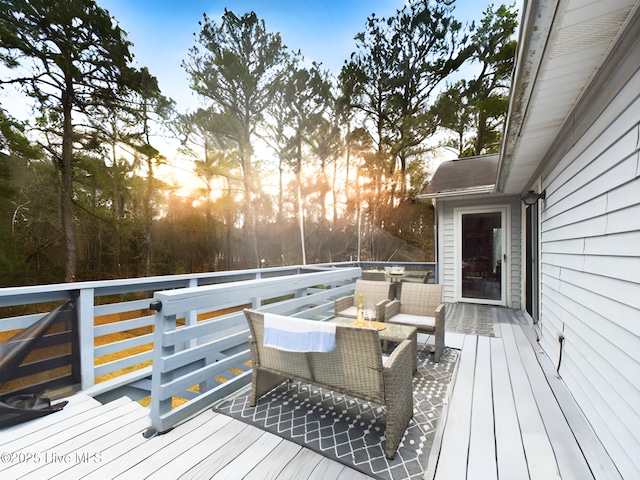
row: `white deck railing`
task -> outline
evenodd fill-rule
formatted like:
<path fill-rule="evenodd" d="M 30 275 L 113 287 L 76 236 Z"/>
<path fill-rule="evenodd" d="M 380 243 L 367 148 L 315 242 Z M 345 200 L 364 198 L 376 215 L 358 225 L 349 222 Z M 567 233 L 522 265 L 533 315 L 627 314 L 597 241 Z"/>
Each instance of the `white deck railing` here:
<path fill-rule="evenodd" d="M 241 311 L 220 315 L 221 310 L 249 305 L 273 312 L 320 318 L 332 314 L 333 299 L 352 291 L 355 279 L 360 276 L 361 269 L 380 268 L 391 264 L 384 262 L 368 262 L 359 264 L 344 263 L 248 270 L 20 287 L 0 288 L 0 332 L 20 330 L 32 324 L 65 300 L 74 299 L 77 303 L 80 358 L 80 387 L 82 391 L 103 401 L 126 394 L 137 400 L 150 395 L 155 428 L 161 431 L 220 396 L 249 382 L 248 354 L 246 324 Z M 435 270 L 435 263 L 399 263 L 419 279 L 429 270 Z M 215 380 L 216 376 L 222 376 L 231 366 L 247 370 L 228 381 Z M 173 397 L 186 399 L 186 403 L 172 410 L 169 406 Z M 198 322 L 198 316 L 217 310 L 218 317 Z M 163 307 L 158 313 L 149 308 L 153 301 L 160 301 Z M 37 313 L 23 313 L 26 307 Z M 127 338 L 112 340 L 119 335 Z M 152 372 L 157 374 L 151 381 Z"/>

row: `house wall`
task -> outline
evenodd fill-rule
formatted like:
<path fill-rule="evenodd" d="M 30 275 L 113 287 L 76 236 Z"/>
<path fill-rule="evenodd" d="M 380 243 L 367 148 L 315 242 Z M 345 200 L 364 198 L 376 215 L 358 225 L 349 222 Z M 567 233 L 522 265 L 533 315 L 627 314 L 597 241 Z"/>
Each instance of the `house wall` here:
<path fill-rule="evenodd" d="M 637 37 L 633 43 L 612 54 L 612 64 L 605 66 L 559 137 L 562 141 L 556 143 L 554 157 L 539 175 L 547 198 L 541 203 L 541 346 L 552 359 L 560 359 L 559 333 L 565 335 L 559 372 L 624 478 L 640 478 L 640 329 L 640 65 L 638 61 L 639 43 Z"/>
<path fill-rule="evenodd" d="M 465 207 L 500 206 L 509 204 L 510 208 L 509 242 L 510 240 L 507 279 L 507 306 L 517 309 L 521 309 L 521 300 L 520 296 L 522 271 L 521 266 L 522 242 L 520 234 L 521 228 L 521 205 L 518 198 L 492 197 L 478 197 L 455 200 L 447 200 L 439 199 L 437 204 L 438 218 L 439 252 L 439 269 L 440 281 L 443 285 L 443 301 L 448 302 L 455 302 L 454 290 L 455 286 L 455 269 L 454 264 L 455 242 L 459 241 L 455 236 L 455 209 Z"/>

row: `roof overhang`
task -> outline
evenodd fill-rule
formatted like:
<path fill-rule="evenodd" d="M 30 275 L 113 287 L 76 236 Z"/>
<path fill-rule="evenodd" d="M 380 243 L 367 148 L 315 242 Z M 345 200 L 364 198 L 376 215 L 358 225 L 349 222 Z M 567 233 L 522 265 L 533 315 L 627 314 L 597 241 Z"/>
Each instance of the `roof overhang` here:
<path fill-rule="evenodd" d="M 510 96 L 510 103 L 496 179 L 496 193 L 521 195 L 530 187 L 541 165 L 550 154 L 551 148 L 584 93 L 607 57 L 615 47 L 631 18 L 638 13 L 638 0 L 534 0 L 525 2 L 521 24 L 518 51 Z"/>
<path fill-rule="evenodd" d="M 421 194 L 417 197 L 421 199 L 446 198 L 463 197 L 479 195 L 487 195 L 492 194 L 495 190 L 495 184 L 490 184 L 492 185 L 482 186 L 457 190 L 453 190 L 444 192 L 426 193 Z"/>

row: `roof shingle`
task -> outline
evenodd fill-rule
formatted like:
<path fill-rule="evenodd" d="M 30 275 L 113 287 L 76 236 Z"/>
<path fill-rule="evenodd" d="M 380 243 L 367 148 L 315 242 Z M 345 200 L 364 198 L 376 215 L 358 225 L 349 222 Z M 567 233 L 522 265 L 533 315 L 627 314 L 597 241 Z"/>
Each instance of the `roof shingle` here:
<path fill-rule="evenodd" d="M 443 162 L 436 170 L 431 181 L 422 193 L 431 196 L 439 194 L 456 192 L 463 193 L 467 190 L 476 190 L 482 187 L 491 188 L 495 186 L 499 156 L 498 154 L 489 155 L 456 159 L 451 161 Z"/>

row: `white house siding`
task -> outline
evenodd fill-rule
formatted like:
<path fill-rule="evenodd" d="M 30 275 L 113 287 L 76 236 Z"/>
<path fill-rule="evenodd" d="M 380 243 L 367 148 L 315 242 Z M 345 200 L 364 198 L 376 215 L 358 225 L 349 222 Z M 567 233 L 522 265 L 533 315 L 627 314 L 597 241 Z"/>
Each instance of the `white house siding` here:
<path fill-rule="evenodd" d="M 510 257 L 507 283 L 508 281 L 507 301 L 510 308 L 521 309 L 520 291 L 521 287 L 521 253 L 522 247 L 520 235 L 521 227 L 521 217 L 520 202 L 518 198 L 492 197 L 475 198 L 464 198 L 460 200 L 438 200 L 438 228 L 440 256 L 439 261 L 440 282 L 443 286 L 443 301 L 448 302 L 454 302 L 454 279 L 455 275 L 454 260 L 454 254 L 456 243 L 460 240 L 454 237 L 455 223 L 455 216 L 454 212 L 455 208 L 510 205 L 511 223 L 509 227 L 510 235 Z"/>
<path fill-rule="evenodd" d="M 624 478 L 640 478 L 640 161 L 639 150 L 640 128 L 640 67 L 636 50 L 615 70 L 628 71 L 625 82 L 611 82 L 618 91 L 608 92 L 612 97 L 600 113 L 584 108 L 584 112 L 594 116 L 594 120 L 585 132 L 563 131 L 564 138 L 575 139 L 575 143 L 542 178 L 547 198 L 542 204 L 541 241 L 541 346 L 552 359 L 559 359 L 559 332 L 564 335 L 560 373 Z M 599 91 L 592 98 L 596 105 Z"/>

